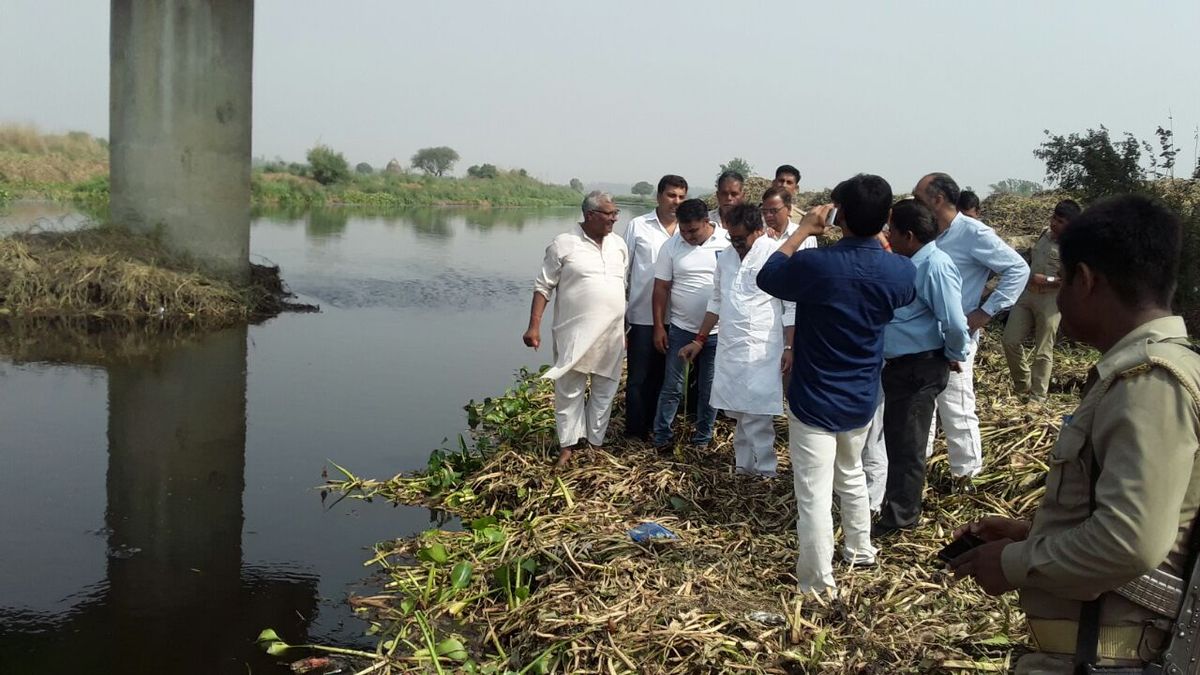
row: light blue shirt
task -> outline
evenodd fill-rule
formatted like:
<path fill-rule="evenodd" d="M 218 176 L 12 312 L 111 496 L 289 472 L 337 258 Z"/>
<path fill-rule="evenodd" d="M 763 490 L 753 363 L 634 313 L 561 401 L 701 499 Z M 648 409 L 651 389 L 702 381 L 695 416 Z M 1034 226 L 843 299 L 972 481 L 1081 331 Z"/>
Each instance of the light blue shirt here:
<path fill-rule="evenodd" d="M 1013 306 L 1025 288 L 1029 275 L 1029 265 L 988 226 L 977 220 L 959 213 L 953 220 L 948 228 L 937 237 L 936 242 L 939 249 L 949 256 L 956 266 L 961 277 L 963 311 L 966 315 L 978 308 L 992 316 Z M 987 279 L 993 272 L 1000 276 L 997 286 L 986 302 L 981 305 L 980 301 Z"/>
<path fill-rule="evenodd" d="M 896 310 L 894 317 L 885 329 L 884 344 L 884 358 L 889 359 L 904 355 L 943 349 L 947 360 L 963 362 L 967 359 L 969 336 L 961 295 L 962 282 L 957 267 L 947 254 L 939 249 L 935 242 L 928 242 L 910 258 L 916 268 L 916 300 Z"/>

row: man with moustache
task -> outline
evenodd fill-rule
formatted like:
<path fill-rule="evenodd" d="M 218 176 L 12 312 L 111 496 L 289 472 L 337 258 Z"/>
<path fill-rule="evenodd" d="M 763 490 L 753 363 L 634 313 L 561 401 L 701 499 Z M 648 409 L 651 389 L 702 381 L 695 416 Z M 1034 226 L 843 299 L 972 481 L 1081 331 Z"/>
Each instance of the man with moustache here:
<path fill-rule="evenodd" d="M 789 164 L 785 164 L 777 167 L 772 186 L 783 189 L 790 195 L 790 218 L 792 222 L 797 223 L 802 219 L 806 212 L 800 206 L 796 198 L 798 191 L 798 185 L 802 175 L 797 168 Z"/>
<path fill-rule="evenodd" d="M 767 235 L 773 239 L 782 240 L 794 232 L 797 226 L 797 222 L 791 220 L 789 216 L 793 213 L 792 202 L 792 195 L 784 188 L 773 186 L 763 192 L 760 210 L 767 229 Z M 816 246 L 816 238 L 811 238 L 804 243 L 809 247 Z"/>
<path fill-rule="evenodd" d="M 744 187 L 745 177 L 737 171 L 727 170 L 719 175 L 715 184 L 716 190 L 715 196 L 718 206 L 709 212 L 709 219 L 715 224 L 723 229 L 727 229 L 725 224 L 726 216 L 733 207 L 740 205 L 744 202 Z"/>
<path fill-rule="evenodd" d="M 725 214 L 731 250 L 726 250 L 719 256 L 713 282 L 713 290 L 704 319 L 693 340 L 678 352 L 683 360 L 692 361 L 706 349 L 716 326 L 720 323 L 720 339 L 716 348 L 714 376 L 710 401 L 713 408 L 720 409 L 737 423 L 733 440 L 736 473 L 773 478 L 777 471 L 774 417 L 783 413 L 781 373 L 788 374 L 791 366 L 794 305 L 772 297 L 757 287 L 754 280 L 762 265 L 777 248 L 779 243 L 763 235 L 765 228 L 758 209 L 752 205 L 735 205 Z"/>
<path fill-rule="evenodd" d="M 561 451 L 555 466 L 563 466 L 585 440 L 598 448 L 602 446 L 610 417 L 612 401 L 618 388 L 624 351 L 623 318 L 625 311 L 625 279 L 629 255 L 623 240 L 611 234 L 619 212 L 608 193 L 593 191 L 582 202 L 583 222 L 571 231 L 555 237 L 546 250 L 541 271 L 535 281 L 528 328 L 523 337 L 524 344 L 536 350 L 541 346 L 540 330 L 543 313 L 552 296 L 556 292 L 552 333 L 555 363 L 542 377 L 554 380 L 556 430 Z"/>
<path fill-rule="evenodd" d="M 1179 217 L 1158 200 L 1135 194 L 1104 199 L 1083 211 L 1064 231 L 1059 240 L 1063 277 L 1057 296 L 1064 333 L 1101 351 L 1101 357 L 1089 373 L 1081 401 L 1072 415 L 1066 416 L 1049 459 L 1045 493 L 1032 522 L 992 515 L 957 528 L 955 538 L 970 533 L 986 542 L 950 561 L 957 577 L 973 577 L 990 596 L 1017 589 L 1036 651 L 1019 658 L 1017 674 L 1090 672 L 1088 665 L 1123 667 L 1138 673 L 1161 656 L 1173 619 L 1177 637 L 1194 639 L 1177 604 L 1152 601 L 1157 596 L 1170 599 L 1163 586 L 1182 588 L 1192 561 L 1189 546 L 1200 495 L 1200 359 L 1190 345 L 1184 320 L 1170 310 L 1179 272 L 1182 226 Z M 1139 591 L 1154 572 L 1153 593 Z M 1190 672 L 1188 665 L 1153 672 Z"/>

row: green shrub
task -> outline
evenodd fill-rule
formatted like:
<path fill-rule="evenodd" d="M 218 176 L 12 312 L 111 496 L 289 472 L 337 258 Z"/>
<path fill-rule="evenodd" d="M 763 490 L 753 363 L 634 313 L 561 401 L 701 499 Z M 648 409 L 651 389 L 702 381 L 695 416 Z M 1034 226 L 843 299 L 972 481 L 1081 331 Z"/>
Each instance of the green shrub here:
<path fill-rule="evenodd" d="M 308 151 L 307 158 L 312 170 L 312 176 L 315 180 L 323 185 L 329 185 L 347 180 L 350 176 L 348 162 L 342 154 L 324 145 L 317 145 Z"/>

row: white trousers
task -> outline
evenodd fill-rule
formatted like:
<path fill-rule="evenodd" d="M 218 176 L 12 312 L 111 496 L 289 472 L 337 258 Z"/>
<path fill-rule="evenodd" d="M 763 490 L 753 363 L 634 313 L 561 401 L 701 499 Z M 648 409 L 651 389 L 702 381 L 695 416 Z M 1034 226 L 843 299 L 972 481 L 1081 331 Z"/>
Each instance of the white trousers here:
<path fill-rule="evenodd" d="M 578 371 L 571 370 L 561 375 L 555 382 L 555 417 L 559 445 L 564 448 L 574 446 L 582 437 L 595 446 L 602 446 L 609 422 L 613 400 L 619 385 L 619 381 L 594 374 L 590 375 L 591 382 L 590 393 L 585 396 L 589 375 Z"/>
<path fill-rule="evenodd" d="M 774 446 L 776 438 L 773 415 L 756 414 L 733 411 L 725 411 L 726 415 L 737 422 L 732 442 L 735 450 L 736 472 L 772 476 L 777 474 L 777 456 Z"/>
<path fill-rule="evenodd" d="M 961 363 L 962 373 L 950 371 L 947 387 L 937 397 L 926 450 L 926 457 L 932 456 L 937 424 L 940 419 L 947 442 L 951 474 L 956 477 L 969 477 L 977 475 L 982 469 L 982 448 L 979 421 L 976 411 L 976 399 L 973 380 L 973 366 L 978 347 L 977 333 L 970 343 L 967 360 Z"/>
<path fill-rule="evenodd" d="M 884 397 L 881 380 L 879 392 L 879 402 L 867 431 L 862 457 L 863 468 L 865 473 L 871 511 L 876 513 L 881 510 L 886 488 L 888 465 L 883 423 L 884 417 Z"/>
<path fill-rule="evenodd" d="M 834 540 L 832 516 L 832 494 L 836 491 L 840 503 L 842 528 L 845 536 L 843 558 L 852 563 L 871 563 L 877 552 L 870 542 L 870 509 L 861 457 L 867 428 L 836 433 L 809 426 L 795 418 L 789 410 L 789 444 L 797 509 L 798 556 L 796 574 L 800 591 L 805 592 L 837 588 L 832 571 Z"/>

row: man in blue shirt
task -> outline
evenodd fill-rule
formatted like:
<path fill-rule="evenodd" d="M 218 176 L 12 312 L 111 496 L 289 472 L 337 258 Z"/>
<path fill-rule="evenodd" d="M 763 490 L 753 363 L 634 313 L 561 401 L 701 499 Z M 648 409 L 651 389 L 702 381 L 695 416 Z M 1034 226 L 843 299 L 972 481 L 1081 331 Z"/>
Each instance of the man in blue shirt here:
<path fill-rule="evenodd" d="M 967 358 L 970 339 L 961 299 L 961 279 L 954 262 L 935 244 L 936 228 L 932 213 L 920 203 L 910 199 L 893 205 L 887 236 L 894 252 L 910 258 L 916 267 L 916 300 L 898 310 L 885 330 L 883 384 L 885 396 L 884 431 L 888 464 L 886 489 L 880 519 L 872 530 L 874 537 L 915 526 L 921 512 L 921 501 L 925 478 L 925 452 L 927 436 L 937 395 L 945 388 L 950 371 Z"/>
<path fill-rule="evenodd" d="M 758 287 L 781 300 L 796 302 L 793 367 L 788 388 L 789 414 L 789 445 L 797 507 L 798 556 L 796 574 L 801 592 L 835 589 L 832 571 L 833 552 L 832 491 L 838 492 L 845 543 L 843 557 L 856 566 L 873 564 L 877 550 L 871 545 L 869 500 L 861 456 L 868 425 L 876 408 L 883 354 L 883 332 L 896 310 L 915 299 L 915 266 L 906 258 L 885 252 L 876 237 L 885 225 L 893 197 L 889 184 L 879 176 L 860 174 L 838 185 L 832 193 L 834 204 L 813 208 L 779 250 L 769 258 L 757 276 Z M 836 221 L 845 236 L 832 247 L 798 250 L 806 238 L 824 233 L 827 215 L 836 207 Z"/>
<path fill-rule="evenodd" d="M 946 387 L 938 397 L 936 409 L 946 436 L 951 473 L 958 479 L 957 488 L 962 491 L 974 491 L 970 480 L 982 469 L 982 451 L 973 380 L 973 363 L 978 344 L 979 331 L 997 314 L 1013 306 L 1024 289 L 1029 275 L 1028 264 L 987 225 L 958 211 L 959 187 L 951 177 L 943 173 L 933 173 L 921 178 L 912 194 L 933 213 L 938 227 L 937 246 L 953 260 L 962 278 L 962 301 L 972 339 L 968 356 L 962 363 L 961 372 L 952 372 Z M 999 276 L 996 288 L 984 302 L 981 298 L 988 278 L 993 272 Z M 935 426 L 931 424 L 926 453 L 931 454 Z"/>

